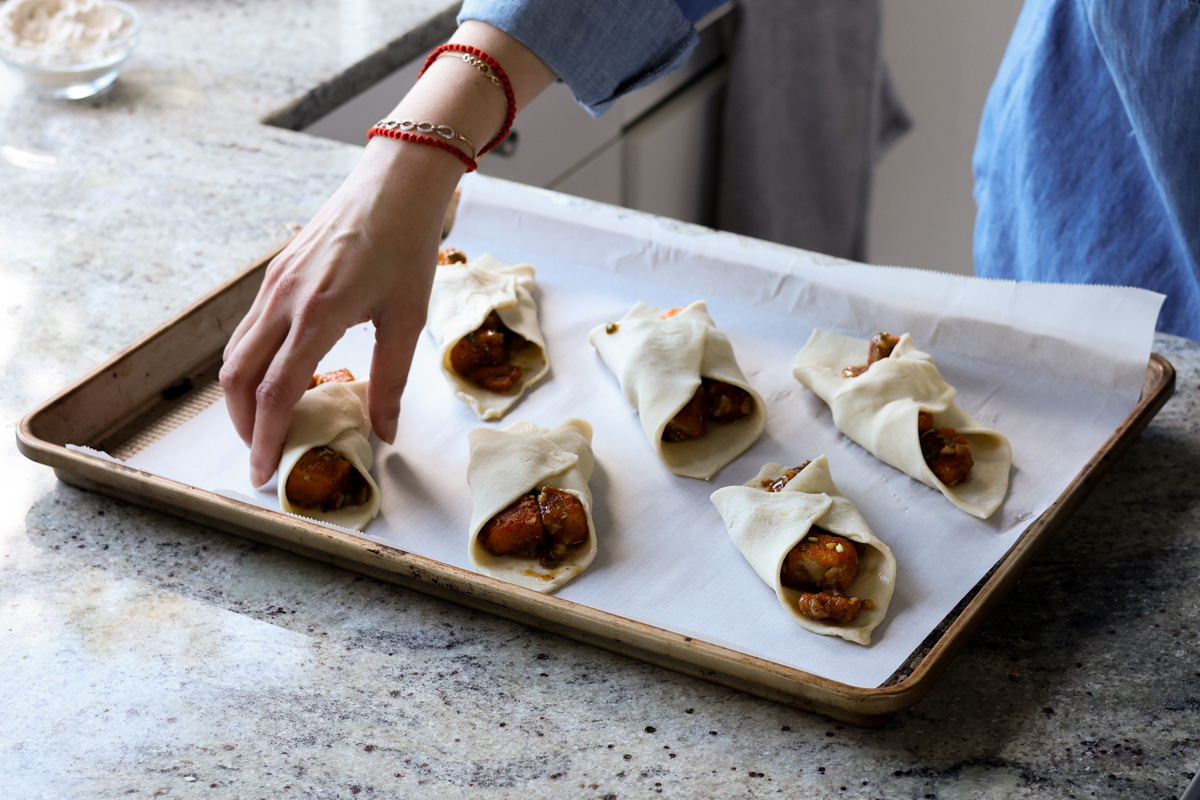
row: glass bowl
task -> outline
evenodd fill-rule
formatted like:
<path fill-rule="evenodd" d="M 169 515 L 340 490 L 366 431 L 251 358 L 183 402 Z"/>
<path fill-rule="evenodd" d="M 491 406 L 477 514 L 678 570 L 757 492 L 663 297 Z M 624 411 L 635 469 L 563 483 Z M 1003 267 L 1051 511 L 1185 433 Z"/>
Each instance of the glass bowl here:
<path fill-rule="evenodd" d="M 60 99 L 80 99 L 93 96 L 111 84 L 116 78 L 125 61 L 136 47 L 141 29 L 141 19 L 137 11 L 119 0 L 105 0 L 105 5 L 111 6 L 131 21 L 130 29 L 116 40 L 89 48 L 85 52 L 69 51 L 53 51 L 15 47 L 0 40 L 0 61 L 22 77 L 35 93 L 45 97 Z"/>

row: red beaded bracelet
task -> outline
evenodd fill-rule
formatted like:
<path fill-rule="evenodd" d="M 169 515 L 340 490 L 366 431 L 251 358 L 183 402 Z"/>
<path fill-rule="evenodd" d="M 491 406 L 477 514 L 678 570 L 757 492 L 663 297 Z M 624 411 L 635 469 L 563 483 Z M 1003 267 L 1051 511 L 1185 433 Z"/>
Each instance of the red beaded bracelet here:
<path fill-rule="evenodd" d="M 457 147 L 449 143 L 428 135 L 416 134 L 407 131 L 391 128 L 376 126 L 368 130 L 368 139 L 378 135 L 410 142 L 435 146 L 456 156 L 466 165 L 468 173 L 476 170 L 478 165 Z"/>
<path fill-rule="evenodd" d="M 499 85 L 505 96 L 507 107 L 506 117 L 503 125 L 498 134 L 478 152 L 476 159 L 480 158 L 503 140 L 508 134 L 515 119 L 516 111 L 515 95 L 508 77 L 497 61 L 482 50 L 468 45 L 453 43 L 447 43 L 436 48 L 427 59 L 418 77 L 419 78 L 439 56 L 447 52 L 455 52 L 462 53 L 465 62 L 479 69 L 493 79 L 494 84 L 499 79 Z"/>

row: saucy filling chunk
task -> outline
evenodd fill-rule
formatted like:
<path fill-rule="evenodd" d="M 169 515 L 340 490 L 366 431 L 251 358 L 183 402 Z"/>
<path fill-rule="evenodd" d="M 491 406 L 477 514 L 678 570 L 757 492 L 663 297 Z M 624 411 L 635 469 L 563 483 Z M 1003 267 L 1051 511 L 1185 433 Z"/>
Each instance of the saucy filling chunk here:
<path fill-rule="evenodd" d="M 803 539 L 788 552 L 781 568 L 780 579 L 783 586 L 800 592 L 798 606 L 800 613 L 812 619 L 846 623 L 854 621 L 861 610 L 874 608 L 873 602 L 843 594 L 858 574 L 859 545 L 844 537 L 839 536 L 814 526 Z M 810 462 L 788 470 L 784 476 L 774 481 L 762 481 L 763 488 L 770 492 L 778 492 Z"/>
<path fill-rule="evenodd" d="M 324 383 L 347 382 L 352 382 L 356 379 L 348 369 L 343 368 L 318 375 L 314 375 L 307 389 L 312 389 Z"/>
<path fill-rule="evenodd" d="M 588 529 L 586 513 L 582 504 L 574 495 L 551 487 L 544 487 L 540 490 L 523 495 L 488 521 L 479 534 L 480 543 L 491 555 L 538 559 L 544 568 L 555 568 L 570 551 L 587 541 Z"/>
<path fill-rule="evenodd" d="M 455 248 L 445 248 L 438 251 L 438 265 L 447 265 L 457 263 L 467 263 L 467 256 L 462 251 Z"/>
<path fill-rule="evenodd" d="M 528 346 L 528 341 L 505 326 L 494 310 L 478 329 L 464 337 L 455 344 L 450 353 L 451 366 L 455 372 L 489 391 L 503 393 L 511 391 L 522 374 L 521 369 L 511 363 L 512 354 Z"/>
<path fill-rule="evenodd" d="M 970 452 L 970 446 L 966 438 L 949 427 L 935 428 L 932 414 L 921 410 L 918 415 L 918 430 L 923 457 L 930 468 L 941 482 L 947 486 L 953 486 L 967 479 L 974 462 Z"/>
<path fill-rule="evenodd" d="M 863 608 L 873 608 L 872 601 L 844 595 L 847 589 L 858 573 L 859 552 L 854 542 L 813 526 L 801 542 L 792 548 L 784 559 L 780 577 L 782 585 L 800 592 L 798 607 L 802 614 L 812 619 L 846 623 L 854 621 Z"/>
<path fill-rule="evenodd" d="M 747 391 L 727 383 L 703 377 L 700 385 L 691 399 L 667 424 L 662 435 L 662 441 L 673 443 L 697 439 L 707 434 L 709 422 L 724 424 L 744 418 L 754 412 L 754 400 Z"/>
<path fill-rule="evenodd" d="M 349 461 L 332 449 L 322 446 L 310 449 L 297 462 L 288 476 L 285 488 L 287 499 L 295 506 L 326 511 L 365 504 L 370 498 L 370 487 L 366 480 Z M 351 382 L 356 380 L 349 370 L 345 368 L 314 376 L 308 388 L 312 389 L 324 383 L 341 382 Z"/>
<path fill-rule="evenodd" d="M 662 435 L 662 441 L 674 443 L 701 438 L 707 433 L 709 421 L 724 424 L 749 416 L 754 411 L 754 401 L 750 394 L 741 388 L 710 378 L 702 378 L 700 387 L 688 402 L 667 424 Z M 685 309 L 681 307 L 670 309 L 660 315 L 663 320 L 676 316 Z M 605 329 L 610 333 L 616 332 L 616 325 L 612 324 L 612 330 Z"/>
<path fill-rule="evenodd" d="M 286 486 L 286 497 L 295 506 L 329 511 L 366 503 L 370 495 L 370 486 L 356 468 L 346 459 L 328 447 L 317 447 L 309 450 L 301 457 L 288 475 Z"/>
<path fill-rule="evenodd" d="M 842 371 L 842 377 L 851 378 L 857 377 L 864 373 L 877 361 L 884 358 L 890 357 L 894 348 L 899 342 L 899 338 L 885 332 L 881 332 L 870 340 L 867 365 L 847 367 Z"/>
<path fill-rule="evenodd" d="M 929 412 L 921 411 L 918 416 L 918 431 L 923 458 L 940 481 L 947 486 L 953 486 L 967 479 L 974 462 L 970 452 L 970 446 L 966 438 L 950 427 L 934 428 L 933 416 Z M 846 378 L 854 378 L 866 372 L 876 361 L 890 356 L 900 339 L 882 331 L 870 341 L 867 365 L 850 367 L 843 370 L 842 375 Z"/>
<path fill-rule="evenodd" d="M 804 463 L 796 467 L 788 469 L 782 477 L 774 480 L 763 480 L 760 482 L 763 489 L 769 492 L 779 492 L 795 477 L 812 462 L 806 460 Z"/>

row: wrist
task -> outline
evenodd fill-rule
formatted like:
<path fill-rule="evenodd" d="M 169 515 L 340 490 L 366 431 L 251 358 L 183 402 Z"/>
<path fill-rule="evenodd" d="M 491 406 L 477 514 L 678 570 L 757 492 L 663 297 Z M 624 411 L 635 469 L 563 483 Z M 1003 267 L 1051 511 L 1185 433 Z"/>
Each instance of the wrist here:
<path fill-rule="evenodd" d="M 461 25 L 449 43 L 436 49 L 427 61 L 415 86 L 386 118 L 396 123 L 408 122 L 407 128 L 423 123 L 453 131 L 454 135 L 439 137 L 432 135 L 423 143 L 443 148 L 448 144 L 463 152 L 464 161 L 475 162 L 506 135 L 519 108 L 525 106 L 556 78 L 553 73 L 526 47 L 504 32 L 485 23 L 469 20 Z M 385 134 L 402 138 L 413 138 L 415 131 L 397 131 L 394 127 Z"/>
<path fill-rule="evenodd" d="M 485 144 L 477 150 L 474 159 L 468 166 L 470 170 L 476 169 L 478 160 L 505 138 L 511 129 L 517 112 L 517 105 L 512 84 L 506 72 L 497 60 L 482 49 L 464 43 L 450 42 L 437 47 L 426 61 L 421 76 L 443 56 L 450 57 L 473 69 L 494 86 L 505 104 L 505 116 L 499 131 Z M 447 126 L 440 126 L 436 130 L 454 132 Z M 466 141 L 465 137 L 455 133 L 455 137 Z M 477 76 L 472 84 L 481 85 Z M 433 127 L 431 124 L 421 127 Z"/>
<path fill-rule="evenodd" d="M 368 139 L 378 136 L 434 147 L 451 154 L 461 162 L 469 173 L 478 169 L 478 159 L 488 147 L 481 149 L 451 126 L 444 124 L 438 124 L 425 120 L 420 122 L 410 119 L 401 120 L 385 119 L 378 122 L 368 132 Z"/>
<path fill-rule="evenodd" d="M 412 201 L 416 195 L 421 204 L 428 207 L 432 215 L 441 216 L 466 168 L 462 162 L 450 153 L 420 143 L 404 141 L 377 135 L 368 142 L 356 171 L 363 182 L 379 195 L 405 201 Z"/>
<path fill-rule="evenodd" d="M 510 107 L 503 90 L 498 90 L 488 77 L 461 60 L 450 58 L 440 58 L 430 63 L 414 87 L 386 118 L 395 122 L 428 123 L 435 127 L 445 126 L 473 146 L 467 147 L 462 140 L 425 134 L 439 141 L 447 141 L 463 151 L 474 162 L 487 150 L 487 146 L 507 125 Z"/>

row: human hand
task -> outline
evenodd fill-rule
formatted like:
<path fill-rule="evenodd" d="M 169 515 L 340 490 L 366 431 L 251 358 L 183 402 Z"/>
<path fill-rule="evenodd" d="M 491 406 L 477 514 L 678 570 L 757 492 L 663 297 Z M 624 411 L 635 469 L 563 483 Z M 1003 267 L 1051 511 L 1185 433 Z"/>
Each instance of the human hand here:
<path fill-rule="evenodd" d="M 275 472 L 294 407 L 305 391 L 321 359 L 350 326 L 372 320 L 376 330 L 368 396 L 371 424 L 379 438 L 394 441 L 400 402 L 416 342 L 425 320 L 445 209 L 464 167 L 434 148 L 377 137 L 367 147 L 358 166 L 314 218 L 270 265 L 255 301 L 226 346 L 220 378 L 230 416 L 239 435 L 251 449 L 251 481 L 258 487 Z"/>
<path fill-rule="evenodd" d="M 454 156 L 426 145 L 375 136 L 357 167 L 315 217 L 270 265 L 255 302 L 227 345 L 220 377 L 233 425 L 251 450 L 251 480 L 257 487 L 268 481 L 276 468 L 295 405 L 307 387 L 319 361 L 350 326 L 370 320 L 377 328 L 368 399 L 372 427 L 382 440 L 394 442 L 400 401 L 416 342 L 425 321 L 445 210 L 465 166 Z M 455 127 L 470 142 L 487 142 L 500 130 L 509 103 L 485 75 L 460 60 L 437 60 L 390 116 L 394 119 L 432 120 Z M 530 51 L 508 34 L 481 22 L 467 20 L 450 41 L 477 46 L 505 63 L 519 110 L 555 80 L 555 75 Z"/>

